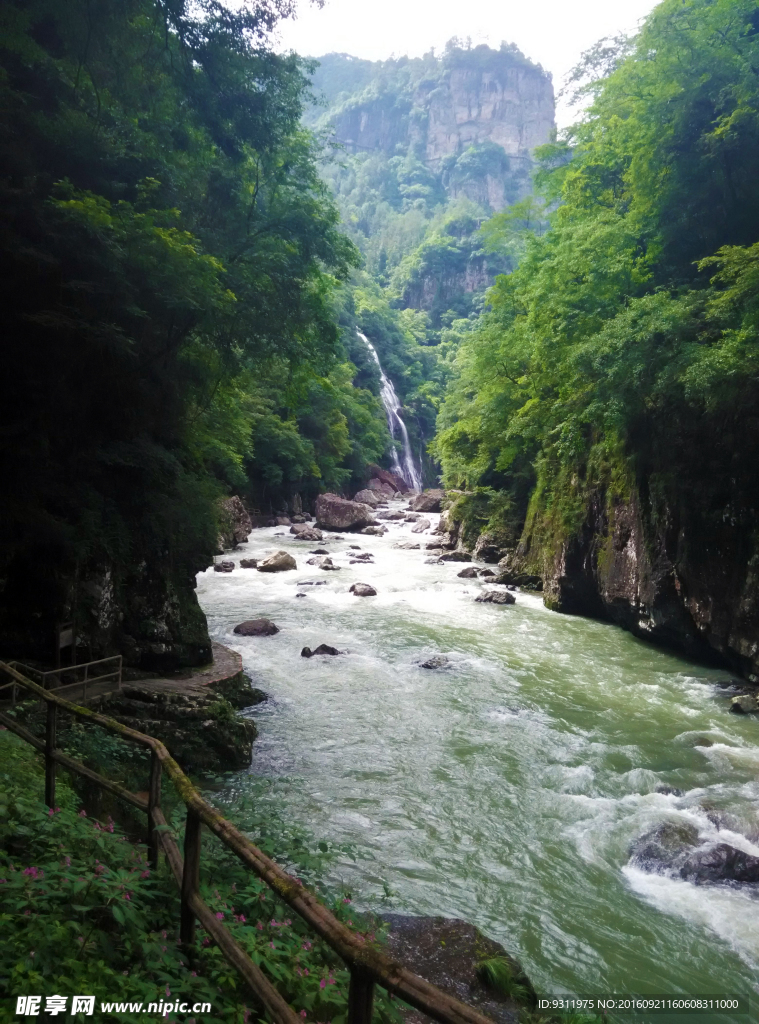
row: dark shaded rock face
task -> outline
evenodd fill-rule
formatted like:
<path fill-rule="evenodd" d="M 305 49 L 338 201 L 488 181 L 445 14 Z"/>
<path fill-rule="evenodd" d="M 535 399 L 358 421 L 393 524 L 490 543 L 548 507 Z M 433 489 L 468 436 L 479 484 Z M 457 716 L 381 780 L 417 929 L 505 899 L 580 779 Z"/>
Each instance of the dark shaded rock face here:
<path fill-rule="evenodd" d="M 257 559 L 240 559 L 240 568 L 257 568 Z"/>
<path fill-rule="evenodd" d="M 459 562 L 472 562 L 472 557 L 470 553 L 463 551 L 454 550 L 445 552 L 440 556 L 442 561 Z"/>
<path fill-rule="evenodd" d="M 234 571 L 235 565 L 234 561 L 227 561 L 226 560 L 215 563 L 214 567 L 214 571 L 221 573 L 226 573 Z"/>
<path fill-rule="evenodd" d="M 470 566 L 463 569 L 458 573 L 457 572 L 457 577 L 466 579 L 477 578 L 478 574 L 477 570 L 474 566 Z"/>
<path fill-rule="evenodd" d="M 663 822 L 633 843 L 630 850 L 632 862 L 644 870 L 659 873 L 667 873 L 697 884 L 759 884 L 759 858 L 723 842 L 699 842 L 698 829 L 686 823 Z"/>
<path fill-rule="evenodd" d="M 432 670 L 442 668 L 449 664 L 449 659 L 443 655 L 434 655 L 421 664 L 421 668 Z"/>
<path fill-rule="evenodd" d="M 411 511 L 420 512 L 435 513 L 441 511 L 441 506 L 444 496 L 444 491 L 437 489 L 432 489 L 423 492 L 412 499 L 409 507 Z"/>
<path fill-rule="evenodd" d="M 358 530 L 374 524 L 373 511 L 369 506 L 342 498 L 336 494 L 327 493 L 318 496 L 316 503 L 316 518 L 318 527 L 329 530 Z"/>
<path fill-rule="evenodd" d="M 474 550 L 474 558 L 490 564 L 497 564 L 506 553 L 503 546 L 493 534 L 482 533 L 477 541 Z"/>
<path fill-rule="evenodd" d="M 219 553 L 232 548 L 247 541 L 249 535 L 253 529 L 252 521 L 240 498 L 235 496 L 219 501 L 220 513 L 220 518 L 222 526 L 218 541 Z"/>
<path fill-rule="evenodd" d="M 238 635 L 245 636 L 270 636 L 279 632 L 279 628 L 270 620 L 266 618 L 258 618 L 260 619 L 248 620 L 235 626 L 233 632 Z"/>

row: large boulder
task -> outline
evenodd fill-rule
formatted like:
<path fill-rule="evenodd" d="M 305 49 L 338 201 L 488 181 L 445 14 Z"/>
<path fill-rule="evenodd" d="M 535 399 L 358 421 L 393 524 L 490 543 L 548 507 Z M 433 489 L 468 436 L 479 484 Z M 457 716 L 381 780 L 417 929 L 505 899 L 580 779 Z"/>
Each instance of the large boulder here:
<path fill-rule="evenodd" d="M 363 528 L 360 532 L 363 534 L 373 536 L 382 536 L 389 530 L 386 526 L 377 524 L 379 525 L 374 525 Z"/>
<path fill-rule="evenodd" d="M 377 591 L 370 585 L 363 583 L 355 583 L 350 588 L 350 592 L 357 596 L 365 597 L 377 595 Z"/>
<path fill-rule="evenodd" d="M 399 475 L 375 465 L 371 463 L 368 468 L 372 478 L 386 484 L 393 489 L 394 492 L 406 493 L 410 490 L 404 479 Z"/>
<path fill-rule="evenodd" d="M 436 513 L 441 511 L 441 507 L 444 496 L 444 492 L 439 489 L 430 489 L 415 497 L 411 500 L 409 508 L 413 511 L 432 513 Z"/>
<path fill-rule="evenodd" d="M 248 620 L 235 626 L 233 632 L 238 635 L 245 636 L 268 636 L 273 635 L 279 632 L 279 628 L 270 620 L 266 618 L 258 618 L 260 619 Z"/>
<path fill-rule="evenodd" d="M 375 509 L 381 500 L 377 491 L 367 488 L 361 490 L 355 495 L 353 500 L 359 503 L 366 504 Z"/>
<path fill-rule="evenodd" d="M 301 652 L 302 657 L 310 658 L 314 656 L 322 655 L 337 656 L 340 652 L 335 648 L 326 644 L 320 644 L 317 648 L 312 651 L 309 647 L 304 647 Z"/>
<path fill-rule="evenodd" d="M 323 541 L 323 535 L 321 531 L 313 527 L 310 524 L 304 523 L 302 524 L 295 524 L 291 526 L 290 531 L 298 540 L 315 541 Z"/>
<path fill-rule="evenodd" d="M 396 521 L 403 520 L 405 515 L 402 511 L 392 511 L 381 512 L 377 514 L 377 519 L 380 520 Z"/>
<path fill-rule="evenodd" d="M 476 543 L 474 550 L 474 555 L 475 559 L 491 564 L 496 564 L 506 554 L 506 550 L 503 545 L 499 543 L 495 535 L 486 532 L 480 535 Z"/>
<path fill-rule="evenodd" d="M 235 567 L 234 561 L 227 561 L 223 560 L 214 564 L 214 571 L 222 573 L 232 572 Z"/>
<path fill-rule="evenodd" d="M 440 558 L 444 561 L 459 562 L 472 562 L 472 555 L 465 551 L 455 550 L 453 551 L 448 551 L 442 554 Z"/>
<path fill-rule="evenodd" d="M 348 500 L 331 493 L 325 493 L 318 496 L 316 503 L 316 514 L 317 526 L 329 530 L 358 530 L 376 523 L 373 518 L 373 510 L 366 504 Z"/>
<path fill-rule="evenodd" d="M 246 559 L 241 559 L 240 564 L 240 568 L 256 568 L 258 563 L 257 559 L 251 558 Z"/>
<path fill-rule="evenodd" d="M 468 566 L 460 571 L 457 575 L 460 579 L 461 578 L 469 579 L 478 577 L 478 570 L 473 566 Z"/>
<path fill-rule="evenodd" d="M 411 532 L 415 534 L 422 533 L 430 529 L 431 525 L 430 520 L 422 518 L 415 522 L 415 526 L 412 526 Z"/>
<path fill-rule="evenodd" d="M 733 884 L 738 883 L 755 885 L 759 880 L 759 858 L 725 842 L 701 841 L 696 827 L 689 822 L 661 822 L 633 843 L 630 850 L 632 863 L 644 870 L 676 876 L 698 884 L 711 883 Z"/>
<path fill-rule="evenodd" d="M 501 605 L 512 605 L 516 603 L 515 597 L 507 591 L 486 591 L 475 599 L 477 603 L 489 603 Z"/>
<path fill-rule="evenodd" d="M 249 535 L 252 531 L 253 527 L 250 517 L 241 500 L 238 496 L 233 496 L 219 502 L 221 528 L 218 540 L 219 552 L 232 548 L 247 541 Z"/>
<path fill-rule="evenodd" d="M 297 568 L 296 560 L 287 551 L 281 550 L 258 562 L 257 571 L 270 573 L 284 571 L 292 570 Z"/>

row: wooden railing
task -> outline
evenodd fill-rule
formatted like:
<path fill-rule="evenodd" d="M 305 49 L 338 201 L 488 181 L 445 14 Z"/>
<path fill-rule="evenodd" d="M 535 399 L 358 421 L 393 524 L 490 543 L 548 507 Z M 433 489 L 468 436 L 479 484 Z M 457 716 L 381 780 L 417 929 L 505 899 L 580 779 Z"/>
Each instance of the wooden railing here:
<path fill-rule="evenodd" d="M 249 986 L 275 1024 L 303 1024 L 300 1018 L 199 895 L 202 825 L 211 832 L 286 903 L 342 958 L 350 973 L 348 1024 L 371 1024 L 375 984 L 442 1024 L 492 1024 L 492 1020 L 396 963 L 374 945 L 359 940 L 317 897 L 266 855 L 202 798 L 162 742 L 88 709 L 82 708 L 29 680 L 13 666 L 0 662 L 0 671 L 47 704 L 46 740 L 41 741 L 7 713 L 0 711 L 0 722 L 45 755 L 45 801 L 50 808 L 55 806 L 56 765 L 80 775 L 148 815 L 147 841 L 151 865 L 155 866 L 162 848 L 181 893 L 180 942 L 192 944 L 197 921 L 215 941 L 223 954 Z M 57 713 L 59 708 L 151 751 L 151 765 L 147 800 L 93 771 L 56 748 Z M 165 771 L 187 809 L 183 857 L 160 808 L 162 776 Z"/>
<path fill-rule="evenodd" d="M 122 688 L 122 655 L 118 655 L 66 667 L 44 671 L 33 668 L 16 661 L 9 662 L 7 667 L 14 669 L 46 690 L 55 691 L 57 695 L 84 700 Z M 15 706 L 19 682 L 14 679 L 0 687 L 0 702 L 8 701 L 11 707 Z M 10 698 L 3 697 L 3 692 L 10 690 Z M 64 678 L 75 677 L 69 682 L 63 682 Z"/>

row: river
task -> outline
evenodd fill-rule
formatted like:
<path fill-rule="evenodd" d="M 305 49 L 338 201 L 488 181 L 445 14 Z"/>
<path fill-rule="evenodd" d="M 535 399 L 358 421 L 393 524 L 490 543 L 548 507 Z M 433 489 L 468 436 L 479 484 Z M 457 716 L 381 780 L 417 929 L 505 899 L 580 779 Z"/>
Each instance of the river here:
<path fill-rule="evenodd" d="M 249 570 L 198 574 L 198 591 L 213 637 L 241 653 L 247 672 L 272 699 L 253 710 L 260 730 L 249 775 L 268 776 L 290 819 L 322 838 L 359 847 L 362 857 L 339 864 L 339 874 L 365 898 L 390 886 L 393 910 L 460 917 L 472 921 L 519 959 L 540 992 L 753 993 L 759 990 L 759 906 L 754 892 L 688 882 L 639 870 L 629 865 L 629 843 L 660 820 L 691 822 L 706 836 L 717 834 L 707 811 L 728 810 L 741 822 L 741 833 L 757 835 L 759 726 L 755 718 L 728 714 L 729 696 L 718 684 L 731 676 L 647 645 L 612 625 L 548 612 L 539 596 L 520 592 L 513 607 L 474 603 L 483 582 L 457 578 L 461 563 L 425 564 L 428 534 L 413 535 L 405 522 L 381 538 L 347 534 L 320 544 L 298 542 L 280 527 L 255 530 L 235 560 L 288 549 L 298 560 L 298 570 L 271 575 Z M 231 632 L 235 623 L 261 615 L 273 619 L 282 631 L 271 638 L 240 638 Z M 325 546 L 342 570 L 330 573 L 305 564 L 309 549 Z M 301 648 L 324 642 L 347 652 L 337 657 L 301 658 Z M 375 565 L 347 565 L 352 543 L 375 555 Z M 377 597 L 356 599 L 347 589 L 355 581 L 373 584 Z M 445 669 L 425 670 L 419 663 L 440 652 L 451 660 Z M 726 838 L 759 856 L 759 847 L 732 832 Z M 654 792 L 663 782 L 684 792 L 682 796 Z M 421 542 L 421 550 L 398 550 L 397 541 Z M 297 582 L 321 579 L 327 584 L 300 588 Z M 747 1021 L 731 1014 L 699 1019 Z M 233 784 L 245 787 L 245 772 Z"/>

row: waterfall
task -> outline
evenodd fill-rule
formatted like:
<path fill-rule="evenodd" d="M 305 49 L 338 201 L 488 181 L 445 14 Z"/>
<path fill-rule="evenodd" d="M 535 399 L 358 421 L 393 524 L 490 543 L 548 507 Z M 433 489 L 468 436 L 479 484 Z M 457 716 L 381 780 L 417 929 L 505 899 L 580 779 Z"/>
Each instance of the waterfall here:
<path fill-rule="evenodd" d="M 391 437 L 395 440 L 396 434 L 400 432 L 403 448 L 402 461 L 400 460 L 395 445 L 392 446 L 392 470 L 398 475 L 412 488 L 419 491 L 423 489 L 420 467 L 415 462 L 410 443 L 407 429 L 401 414 L 401 404 L 397 396 L 392 383 L 384 373 L 375 348 L 364 334 L 357 332 L 359 337 L 366 345 L 376 363 L 380 373 L 381 385 L 381 399 L 385 408 Z"/>

